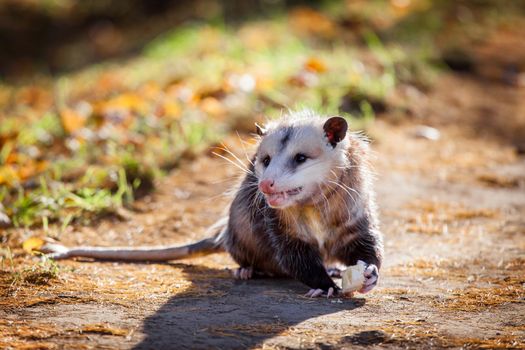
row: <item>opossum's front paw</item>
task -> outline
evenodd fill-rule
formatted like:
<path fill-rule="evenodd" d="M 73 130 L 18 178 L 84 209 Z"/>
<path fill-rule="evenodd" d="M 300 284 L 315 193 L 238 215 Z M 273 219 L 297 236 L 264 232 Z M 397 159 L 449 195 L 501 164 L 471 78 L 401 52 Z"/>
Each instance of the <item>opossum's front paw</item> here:
<path fill-rule="evenodd" d="M 233 274 L 236 279 L 247 280 L 252 278 L 253 276 L 253 268 L 251 267 L 241 267 L 235 270 L 234 270 Z"/>
<path fill-rule="evenodd" d="M 305 295 L 305 297 L 313 298 L 318 297 L 322 297 L 326 296 L 328 298 L 335 296 L 335 292 L 334 288 L 330 287 L 327 292 L 321 289 L 310 289 Z"/>
<path fill-rule="evenodd" d="M 365 279 L 363 286 L 359 291 L 361 293 L 367 293 L 371 291 L 377 284 L 379 277 L 379 272 L 377 266 L 373 264 L 369 264 L 366 268 L 363 274 Z"/>

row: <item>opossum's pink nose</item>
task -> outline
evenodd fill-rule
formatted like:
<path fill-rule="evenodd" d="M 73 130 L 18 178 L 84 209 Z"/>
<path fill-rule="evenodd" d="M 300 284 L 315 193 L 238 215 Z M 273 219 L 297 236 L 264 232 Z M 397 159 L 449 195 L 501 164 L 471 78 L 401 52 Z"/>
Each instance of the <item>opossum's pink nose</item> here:
<path fill-rule="evenodd" d="M 260 182 L 259 187 L 260 191 L 266 194 L 270 194 L 274 192 L 274 181 L 272 180 L 264 180 Z"/>

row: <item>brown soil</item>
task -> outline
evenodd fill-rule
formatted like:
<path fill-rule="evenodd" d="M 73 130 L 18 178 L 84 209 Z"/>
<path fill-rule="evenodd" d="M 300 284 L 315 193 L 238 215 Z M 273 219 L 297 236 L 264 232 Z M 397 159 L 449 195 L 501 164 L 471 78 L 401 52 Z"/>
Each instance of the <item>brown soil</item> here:
<path fill-rule="evenodd" d="M 190 348 L 445 348 L 525 348 L 525 191 L 524 187 L 525 159 L 518 155 L 512 140 L 490 130 L 513 130 L 513 122 L 520 119 L 504 113 L 521 112 L 518 101 L 525 101 L 525 89 L 492 82 L 489 89 L 485 81 L 475 77 L 449 75 L 440 79 L 432 92 L 418 98 L 416 119 L 399 125 L 379 119 L 370 131 L 376 155 L 377 193 L 385 238 L 385 262 L 379 286 L 371 293 L 351 299 L 309 299 L 302 296 L 308 289 L 299 283 L 284 279 L 261 279 L 235 282 L 228 271 L 236 266 L 226 254 L 167 264 L 133 264 L 60 261 L 59 278 L 42 285 L 12 282 L 7 276 L 0 276 L 0 348 L 134 348 L 139 349 Z M 204 156 L 197 160 L 184 164 L 159 183 L 157 192 L 140 200 L 126 221 L 106 219 L 93 226 L 71 228 L 58 237 L 65 245 L 154 245 L 190 242 L 205 235 L 205 228 L 219 218 L 230 198 L 221 194 L 235 183 L 239 170 L 215 157 Z M 439 141 L 431 141 L 414 137 L 415 124 L 435 125 L 442 133 Z M 35 232 L 13 232 L 10 245 L 14 246 Z M 15 255 L 15 262 L 28 265 L 36 261 L 24 255 Z M 236 136 L 226 141 L 232 149 L 241 149 Z M 497 129 L 487 111 L 499 116 Z"/>

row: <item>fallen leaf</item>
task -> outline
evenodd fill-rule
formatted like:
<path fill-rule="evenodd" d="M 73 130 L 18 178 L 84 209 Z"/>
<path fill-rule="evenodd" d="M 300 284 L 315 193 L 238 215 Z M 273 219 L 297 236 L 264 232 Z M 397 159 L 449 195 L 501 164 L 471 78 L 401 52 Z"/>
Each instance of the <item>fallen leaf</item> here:
<path fill-rule="evenodd" d="M 304 68 L 310 71 L 317 73 L 321 73 L 326 72 L 327 68 L 323 61 L 320 60 L 314 57 L 310 57 L 307 61 L 304 66 Z"/>
<path fill-rule="evenodd" d="M 300 7 L 291 11 L 289 19 L 292 27 L 301 34 L 320 36 L 326 38 L 332 38 L 336 35 L 337 29 L 335 23 L 329 18 L 320 12 L 307 7 Z"/>
<path fill-rule="evenodd" d="M 249 24 L 240 29 L 238 33 L 239 38 L 246 47 L 253 50 L 261 50 L 269 47 L 277 43 L 278 37 L 274 32 L 268 30 L 269 23 L 264 22 L 264 23 Z"/>
<path fill-rule="evenodd" d="M 215 117 L 222 116 L 226 113 L 226 111 L 224 107 L 216 98 L 210 97 L 205 97 L 201 102 L 201 106 L 200 106 L 203 111 L 208 114 Z"/>
<path fill-rule="evenodd" d="M 84 116 L 69 108 L 64 108 L 60 113 L 62 125 L 65 131 L 69 134 L 71 134 L 82 128 L 86 124 L 87 118 Z"/>
<path fill-rule="evenodd" d="M 22 247 L 25 252 L 30 253 L 37 251 L 45 244 L 45 242 L 42 238 L 36 237 L 30 237 L 24 241 Z"/>
<path fill-rule="evenodd" d="M 19 176 L 13 165 L 3 165 L 5 166 L 0 166 L 0 184 L 12 184 L 19 181 Z"/>
<path fill-rule="evenodd" d="M 142 97 L 137 94 L 131 93 L 125 93 L 111 99 L 105 103 L 104 107 L 107 109 L 125 109 L 136 112 L 141 113 L 145 113 L 147 109 L 147 103 Z"/>
<path fill-rule="evenodd" d="M 166 101 L 157 108 L 157 112 L 156 113 L 157 115 L 174 119 L 179 119 L 181 115 L 181 108 L 177 102 L 173 101 Z"/>

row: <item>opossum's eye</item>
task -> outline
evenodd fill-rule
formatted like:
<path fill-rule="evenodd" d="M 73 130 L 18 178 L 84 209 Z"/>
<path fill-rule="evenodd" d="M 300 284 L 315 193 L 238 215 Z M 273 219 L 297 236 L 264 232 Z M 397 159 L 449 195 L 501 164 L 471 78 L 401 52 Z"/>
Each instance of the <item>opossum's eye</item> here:
<path fill-rule="evenodd" d="M 268 164 L 269 166 L 271 160 L 270 156 L 267 155 L 267 156 L 263 158 L 262 162 L 264 166 L 264 167 L 268 167 Z"/>
<path fill-rule="evenodd" d="M 301 164 L 305 162 L 308 158 L 307 156 L 301 153 L 299 153 L 295 155 L 294 160 L 297 164 Z"/>

